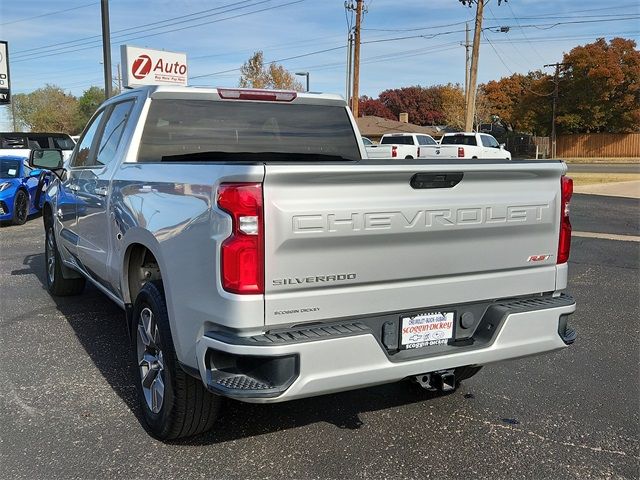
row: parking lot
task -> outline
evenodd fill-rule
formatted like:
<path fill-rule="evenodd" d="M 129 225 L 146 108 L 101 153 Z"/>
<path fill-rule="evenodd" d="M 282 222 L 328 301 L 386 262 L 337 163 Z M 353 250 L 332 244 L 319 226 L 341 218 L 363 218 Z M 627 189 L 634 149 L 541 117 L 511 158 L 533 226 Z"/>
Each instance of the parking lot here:
<path fill-rule="evenodd" d="M 21 227 L 0 227 L 0 478 L 145 478 L 157 476 L 168 478 L 363 478 L 638 478 L 640 457 L 639 352 L 640 319 L 638 275 L 640 203 L 632 199 L 576 195 L 571 208 L 574 231 L 636 236 L 636 242 L 573 237 L 570 288 L 579 305 L 572 322 L 579 334 L 577 344 L 559 353 L 488 366 L 454 393 L 443 397 L 422 392 L 405 382 L 270 406 L 250 405 L 229 401 L 213 433 L 168 445 L 151 438 L 140 422 L 122 311 L 90 285 L 82 296 L 54 300 L 45 290 L 42 220 L 36 217 Z"/>

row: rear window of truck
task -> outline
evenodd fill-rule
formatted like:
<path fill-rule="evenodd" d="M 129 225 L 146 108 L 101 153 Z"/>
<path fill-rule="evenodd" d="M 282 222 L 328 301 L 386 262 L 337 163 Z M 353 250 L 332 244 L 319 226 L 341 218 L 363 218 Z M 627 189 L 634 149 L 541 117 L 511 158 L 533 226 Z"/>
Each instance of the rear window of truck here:
<path fill-rule="evenodd" d="M 476 137 L 472 135 L 453 135 L 449 136 L 444 136 L 441 141 L 441 145 L 460 145 L 477 146 Z"/>
<path fill-rule="evenodd" d="M 152 101 L 145 125 L 138 154 L 138 162 L 187 161 L 299 161 L 345 160 L 354 161 L 361 159 L 358 143 L 345 107 L 334 106 L 233 101 L 188 100 L 180 99 L 158 99 Z"/>
<path fill-rule="evenodd" d="M 412 136 L 405 136 L 400 135 L 396 136 L 386 136 L 381 139 L 381 144 L 388 144 L 409 145 L 414 145 L 414 141 Z"/>

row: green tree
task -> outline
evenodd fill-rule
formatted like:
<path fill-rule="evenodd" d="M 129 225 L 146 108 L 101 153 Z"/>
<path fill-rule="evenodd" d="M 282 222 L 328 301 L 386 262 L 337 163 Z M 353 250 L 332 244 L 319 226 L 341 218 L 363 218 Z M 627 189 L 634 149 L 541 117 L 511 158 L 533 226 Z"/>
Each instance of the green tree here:
<path fill-rule="evenodd" d="M 547 134 L 549 129 L 551 120 L 550 105 L 553 86 L 551 82 L 551 77 L 540 71 L 534 71 L 526 75 L 516 74 L 480 85 L 479 94 L 485 99 L 490 115 L 497 115 L 505 125 L 509 126 L 516 131 L 543 134 Z"/>
<path fill-rule="evenodd" d="M 441 108 L 444 119 L 444 123 L 448 126 L 458 129 L 464 129 L 464 121 L 465 105 L 463 88 L 458 84 L 448 84 L 439 87 L 441 99 Z"/>
<path fill-rule="evenodd" d="M 75 125 L 75 132 L 79 132 L 83 130 L 85 126 L 97 109 L 105 99 L 104 89 L 96 86 L 93 86 L 84 91 L 81 97 L 79 97 L 78 102 Z"/>
<path fill-rule="evenodd" d="M 20 123 L 22 127 L 30 130 L 43 132 L 47 131 L 71 133 L 75 131 L 75 122 L 78 103 L 76 98 L 59 87 L 47 84 L 46 86 L 27 94 L 18 94 L 13 97 L 16 121 Z"/>
<path fill-rule="evenodd" d="M 596 42 L 582 46 L 576 47 L 563 56 L 564 65 L 559 86 L 560 95 L 557 120 L 559 130 L 563 132 L 631 132 L 640 130 L 640 54 L 635 41 L 616 37 L 609 42 L 600 37 Z"/>
<path fill-rule="evenodd" d="M 302 84 L 296 81 L 294 76 L 282 66 L 272 62 L 265 66 L 264 59 L 262 51 L 258 51 L 245 62 L 241 68 L 241 74 L 239 82 L 239 86 L 245 88 L 263 88 L 304 91 Z"/>

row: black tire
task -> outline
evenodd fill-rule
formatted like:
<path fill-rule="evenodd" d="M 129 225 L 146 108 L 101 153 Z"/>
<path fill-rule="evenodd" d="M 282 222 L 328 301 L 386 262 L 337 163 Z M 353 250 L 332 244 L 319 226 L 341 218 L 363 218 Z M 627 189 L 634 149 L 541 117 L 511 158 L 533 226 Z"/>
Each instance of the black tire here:
<path fill-rule="evenodd" d="M 19 189 L 16 194 L 14 200 L 12 223 L 15 225 L 23 225 L 27 220 L 29 212 L 29 196 L 24 190 Z"/>
<path fill-rule="evenodd" d="M 136 387 L 145 420 L 152 434 L 158 439 L 169 440 L 196 435 L 210 430 L 218 416 L 222 399 L 210 393 L 199 380 L 187 374 L 178 363 L 172 338 L 162 282 L 158 281 L 146 282 L 135 301 L 131 326 L 133 343 L 132 348 Z M 153 391 L 153 384 L 159 377 L 162 381 L 162 397 Z M 155 353 L 160 361 L 156 363 L 150 362 Z M 147 379 L 148 386 L 143 388 L 143 379 Z M 149 340 L 156 348 L 145 342 L 143 337 Z M 151 336 L 147 336 L 146 332 L 152 332 Z M 145 330 L 145 323 L 150 326 Z M 149 381 L 152 375 L 154 381 Z"/>
<path fill-rule="evenodd" d="M 410 155 L 408 155 L 404 158 L 407 159 L 413 159 L 414 157 Z"/>
<path fill-rule="evenodd" d="M 64 278 L 63 273 L 64 267 L 60 256 L 58 250 L 53 227 L 53 223 L 50 221 L 45 223 L 45 273 L 48 291 L 55 296 L 66 296 L 77 295 L 83 292 L 86 282 L 84 277 L 76 278 Z"/>

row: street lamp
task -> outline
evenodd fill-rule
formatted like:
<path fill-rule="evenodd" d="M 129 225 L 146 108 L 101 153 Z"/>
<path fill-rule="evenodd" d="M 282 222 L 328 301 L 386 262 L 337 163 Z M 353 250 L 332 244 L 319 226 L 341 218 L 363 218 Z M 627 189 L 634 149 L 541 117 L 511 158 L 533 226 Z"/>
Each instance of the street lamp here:
<path fill-rule="evenodd" d="M 306 78 L 306 92 L 309 92 L 309 72 L 296 72 L 295 75 L 300 76 L 305 76 Z"/>

